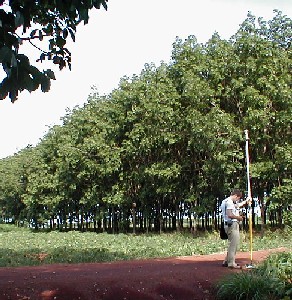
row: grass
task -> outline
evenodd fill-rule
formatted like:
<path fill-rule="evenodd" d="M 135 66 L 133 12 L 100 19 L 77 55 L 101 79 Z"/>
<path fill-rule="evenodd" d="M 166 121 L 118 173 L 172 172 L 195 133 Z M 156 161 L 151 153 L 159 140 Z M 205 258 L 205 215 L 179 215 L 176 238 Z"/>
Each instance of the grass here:
<path fill-rule="evenodd" d="M 276 253 L 270 255 L 267 260 L 266 260 L 256 269 L 254 273 L 258 276 L 265 276 L 277 283 L 275 284 L 270 283 L 273 288 L 273 293 L 276 295 L 281 297 L 281 299 L 292 299 L 292 254 L 290 250 L 290 252 Z"/>
<path fill-rule="evenodd" d="M 218 290 L 217 295 L 217 300 L 262 300 L 276 300 L 280 298 L 272 297 L 274 282 L 274 280 L 272 280 L 267 276 L 260 276 L 260 277 L 253 273 L 250 274 L 245 272 L 246 273 L 239 273 L 231 275 L 226 276 L 223 280 L 220 281 Z"/>
<path fill-rule="evenodd" d="M 63 232 L 54 231 L 48 232 L 34 232 L 27 228 L 18 228 L 12 225 L 8 225 L 0 224 L 0 237 L 1 241 L 0 254 L 0 267 L 11 267 L 33 265 L 61 263 L 107 262 L 106 261 L 170 257 L 217 253 L 226 251 L 226 241 L 221 240 L 218 233 L 205 233 L 195 238 L 190 234 L 182 233 L 138 235 L 126 234 L 112 235 L 114 234 L 88 232 L 82 233 L 77 231 Z M 290 232 L 280 231 L 268 232 L 264 238 L 254 237 L 253 248 L 255 250 L 282 247 L 292 248 L 292 243 L 290 237 Z M 249 251 L 249 245 L 248 238 L 243 235 L 241 245 L 241 251 Z"/>
<path fill-rule="evenodd" d="M 247 300 L 245 299 L 254 300 L 278 300 L 280 299 L 287 300 L 291 299 L 292 293 L 292 252 L 283 252 L 281 253 L 276 253 L 272 254 L 255 269 L 248 272 L 244 272 L 235 274 L 230 274 L 220 281 L 217 286 L 217 299 L 220 300 Z"/>

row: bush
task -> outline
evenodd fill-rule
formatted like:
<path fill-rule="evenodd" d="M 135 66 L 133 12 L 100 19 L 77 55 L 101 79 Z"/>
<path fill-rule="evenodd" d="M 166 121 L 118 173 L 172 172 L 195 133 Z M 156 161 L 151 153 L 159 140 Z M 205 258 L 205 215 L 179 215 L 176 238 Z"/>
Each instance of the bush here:
<path fill-rule="evenodd" d="M 292 280 L 291 282 L 292 274 L 292 254 L 287 252 L 276 253 L 269 256 L 267 260 L 266 260 L 255 269 L 247 271 L 241 273 L 231 274 L 220 281 L 217 286 L 217 299 L 220 300 L 248 300 L 268 300 L 291 299 L 292 291 Z"/>
<path fill-rule="evenodd" d="M 273 300 L 280 299 L 274 296 L 273 287 L 276 283 L 274 279 L 267 276 L 257 276 L 254 272 L 250 271 L 251 272 L 245 272 L 233 274 L 229 275 L 219 282 L 217 297 L 218 300 Z"/>
<path fill-rule="evenodd" d="M 283 252 L 281 253 L 275 253 L 269 256 L 267 260 L 262 263 L 255 272 L 259 276 L 263 275 L 263 274 L 268 276 L 271 278 L 279 279 L 280 283 L 274 287 L 275 291 L 282 297 L 284 296 L 291 297 L 292 295 L 292 253 L 288 252 Z"/>

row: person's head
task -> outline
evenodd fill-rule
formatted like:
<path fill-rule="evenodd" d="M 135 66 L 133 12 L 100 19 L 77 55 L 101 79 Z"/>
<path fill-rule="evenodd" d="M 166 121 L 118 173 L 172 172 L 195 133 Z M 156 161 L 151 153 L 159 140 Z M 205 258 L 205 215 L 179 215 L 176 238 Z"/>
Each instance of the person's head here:
<path fill-rule="evenodd" d="M 231 193 L 231 197 L 234 202 L 239 201 L 242 197 L 242 192 L 238 189 L 234 189 Z"/>

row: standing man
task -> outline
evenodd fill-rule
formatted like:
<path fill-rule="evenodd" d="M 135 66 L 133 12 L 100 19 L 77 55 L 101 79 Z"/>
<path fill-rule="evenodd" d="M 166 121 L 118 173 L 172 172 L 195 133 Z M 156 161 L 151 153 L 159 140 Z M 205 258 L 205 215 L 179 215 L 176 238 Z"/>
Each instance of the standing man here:
<path fill-rule="evenodd" d="M 251 201 L 248 197 L 244 202 L 239 203 L 239 201 L 242 197 L 242 193 L 239 189 L 234 189 L 229 197 L 223 200 L 221 206 L 221 210 L 223 215 L 224 221 L 224 228 L 228 236 L 228 244 L 227 255 L 224 261 L 222 266 L 231 268 L 240 269 L 241 267 L 235 261 L 235 257 L 240 241 L 239 222 L 243 220 L 244 217 L 239 214 L 239 208 L 240 208 L 246 205 Z"/>

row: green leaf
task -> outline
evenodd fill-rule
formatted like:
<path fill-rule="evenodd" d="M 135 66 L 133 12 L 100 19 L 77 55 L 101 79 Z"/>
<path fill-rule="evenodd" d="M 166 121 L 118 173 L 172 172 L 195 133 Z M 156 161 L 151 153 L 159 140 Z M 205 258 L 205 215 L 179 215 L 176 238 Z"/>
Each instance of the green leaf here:
<path fill-rule="evenodd" d="M 49 69 L 47 70 L 46 71 L 46 75 L 51 79 L 56 80 L 54 72 L 50 69 Z"/>
<path fill-rule="evenodd" d="M 48 92 L 50 89 L 50 78 L 49 78 L 45 76 L 43 76 L 41 83 L 41 90 L 44 92 Z"/>
<path fill-rule="evenodd" d="M 42 30 L 39 30 L 39 40 L 42 41 L 43 39 L 43 35 Z"/>
<path fill-rule="evenodd" d="M 23 25 L 24 23 L 24 18 L 23 14 L 19 11 L 18 10 L 15 14 L 15 26 L 18 27 Z"/>
<path fill-rule="evenodd" d="M 36 35 L 37 29 L 35 29 L 31 31 L 30 36 L 33 37 Z"/>
<path fill-rule="evenodd" d="M 12 58 L 13 52 L 10 48 L 6 46 L 2 46 L 0 49 L 0 63 L 10 63 Z"/>
<path fill-rule="evenodd" d="M 59 48 L 63 48 L 66 43 L 66 40 L 60 36 L 59 35 L 56 39 L 56 44 Z"/>
<path fill-rule="evenodd" d="M 72 28 L 68 28 L 68 30 L 73 41 L 74 43 L 75 41 L 75 32 Z"/>
<path fill-rule="evenodd" d="M 62 31 L 63 36 L 63 40 L 64 38 L 66 40 L 68 36 L 68 29 L 66 28 Z"/>
<path fill-rule="evenodd" d="M 15 53 L 12 53 L 11 62 L 11 66 L 13 67 L 17 67 L 17 60 L 14 54 Z"/>
<path fill-rule="evenodd" d="M 88 9 L 86 8 L 82 8 L 84 7 L 80 8 L 79 7 L 78 13 L 79 11 L 79 20 L 85 21 L 84 22 L 84 24 L 87 24 L 88 22 L 89 17 L 88 13 Z"/>

